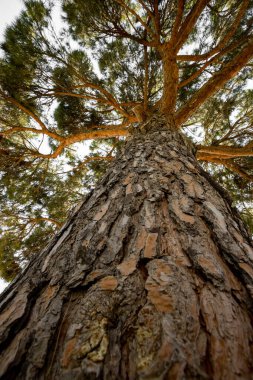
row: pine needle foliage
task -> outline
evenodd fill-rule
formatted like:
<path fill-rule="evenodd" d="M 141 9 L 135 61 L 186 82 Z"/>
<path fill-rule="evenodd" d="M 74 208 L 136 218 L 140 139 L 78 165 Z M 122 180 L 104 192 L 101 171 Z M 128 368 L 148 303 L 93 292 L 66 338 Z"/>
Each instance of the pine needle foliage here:
<path fill-rule="evenodd" d="M 197 157 L 204 168 L 228 189 L 235 205 L 238 205 L 246 222 L 252 228 L 253 133 L 252 88 L 252 63 L 253 47 L 252 24 L 252 0 L 120 0 L 62 0 L 60 6 L 49 0 L 25 0 L 24 10 L 16 20 L 6 29 L 0 61 L 0 170 L 1 174 L 0 211 L 2 222 L 0 232 L 0 275 L 9 281 L 19 272 L 32 255 L 37 254 L 49 238 L 63 223 L 72 207 L 89 191 L 93 188 L 117 153 L 131 129 L 147 119 L 155 112 L 166 114 L 190 137 L 195 147 Z M 55 23 L 56 19 L 61 20 L 61 25 Z"/>

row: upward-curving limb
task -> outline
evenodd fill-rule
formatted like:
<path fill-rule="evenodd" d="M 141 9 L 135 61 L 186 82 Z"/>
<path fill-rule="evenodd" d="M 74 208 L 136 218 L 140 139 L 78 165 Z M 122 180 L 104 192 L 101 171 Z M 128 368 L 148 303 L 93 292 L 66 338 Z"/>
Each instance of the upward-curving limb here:
<path fill-rule="evenodd" d="M 221 89 L 224 85 L 227 82 L 235 76 L 247 63 L 253 56 L 253 37 L 251 37 L 248 42 L 237 54 L 232 60 L 227 63 L 206 82 L 186 103 L 186 104 L 177 111 L 175 116 L 177 125 L 180 126 L 210 97 Z"/>

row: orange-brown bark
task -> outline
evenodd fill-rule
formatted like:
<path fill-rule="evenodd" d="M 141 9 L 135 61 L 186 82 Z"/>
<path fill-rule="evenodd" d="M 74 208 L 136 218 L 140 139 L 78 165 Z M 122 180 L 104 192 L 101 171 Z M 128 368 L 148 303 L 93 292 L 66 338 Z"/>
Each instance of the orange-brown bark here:
<path fill-rule="evenodd" d="M 199 159 L 201 159 L 206 156 L 206 157 L 211 156 L 215 156 L 218 158 L 222 158 L 226 159 L 238 157 L 248 157 L 253 156 L 253 147 L 249 146 L 241 147 L 226 146 L 222 145 L 220 146 L 198 146 L 197 157 Z"/>
<path fill-rule="evenodd" d="M 249 0 L 243 0 L 241 5 L 235 18 L 234 21 L 225 34 L 224 38 L 222 38 L 220 42 L 216 45 L 216 47 L 212 49 L 208 52 L 200 55 L 179 55 L 177 56 L 177 60 L 188 61 L 201 61 L 205 60 L 222 51 L 225 47 L 228 44 L 235 33 L 246 11 L 249 4 Z"/>
<path fill-rule="evenodd" d="M 160 48 L 160 52 L 162 57 L 163 71 L 163 93 L 161 101 L 161 112 L 165 114 L 174 114 L 176 105 L 178 84 L 179 76 L 179 70 L 176 59 L 176 55 L 174 50 L 170 43 L 166 43 Z"/>
<path fill-rule="evenodd" d="M 203 10 L 210 1 L 211 0 L 197 0 L 196 2 L 185 19 L 178 32 L 176 35 L 177 36 L 176 43 L 176 47 L 177 53 L 186 41 L 195 25 L 199 17 Z"/>
<path fill-rule="evenodd" d="M 139 0 L 146 12 L 146 17 L 141 17 L 125 0 L 114 0 L 125 9 L 127 19 L 135 18 L 146 32 L 142 38 L 131 35 L 119 27 L 117 31 L 120 38 L 130 38 L 145 46 L 145 59 L 144 102 L 131 102 L 135 109 L 127 111 L 123 109 L 131 104 L 117 101 L 109 91 L 86 80 L 72 67 L 73 72 L 83 85 L 73 86 L 73 89 L 89 88 L 92 94 L 70 93 L 64 90 L 48 95 L 61 96 L 75 96 L 104 103 L 125 117 L 125 121 L 119 125 L 95 125 L 93 130 L 64 137 L 50 131 L 39 117 L 12 98 L 5 98 L 38 123 L 40 129 L 14 126 L 3 132 L 3 136 L 26 131 L 50 136 L 60 143 L 55 151 L 48 155 L 32 152 L 37 157 L 54 158 L 60 155 L 66 146 L 85 140 L 129 135 L 128 126 L 139 121 L 143 124 L 133 129 L 133 135 L 98 186 L 75 211 L 48 247 L 33 259 L 20 278 L 15 281 L 0 299 L 0 378 L 9 380 L 80 379 L 128 380 L 147 379 L 184 379 L 251 380 L 253 371 L 251 346 L 253 338 L 252 316 L 253 300 L 253 253 L 251 241 L 239 217 L 231 207 L 226 193 L 203 172 L 174 122 L 174 114 L 178 128 L 244 66 L 253 55 L 253 41 L 240 41 L 240 52 L 195 93 L 183 107 L 175 112 L 179 77 L 177 61 L 185 56 L 175 56 L 187 40 L 208 0 L 197 0 L 182 23 L 185 1 L 178 0 L 177 13 L 170 40 L 161 45 L 159 1 L 153 0 L 154 12 L 150 12 L 146 2 Z M 145 115 L 148 103 L 148 46 L 156 47 L 161 56 L 163 67 L 163 96 L 159 102 L 162 114 Z M 197 158 L 224 165 L 247 179 L 251 177 L 230 159 L 253 155 L 252 145 L 241 148 L 227 146 L 198 147 Z M 229 43 L 248 5 L 248 0 L 244 0 L 227 34 L 210 52 L 199 56 L 189 56 L 185 60 L 210 60 L 180 86 L 189 83 L 231 48 Z M 101 97 L 92 96 L 93 89 L 100 93 Z"/>
<path fill-rule="evenodd" d="M 183 0 L 178 0 L 177 3 L 177 12 L 176 17 L 172 30 L 170 39 L 170 43 L 174 46 L 177 42 L 178 31 L 182 21 L 184 9 L 184 5 L 185 1 Z"/>
<path fill-rule="evenodd" d="M 38 157 L 47 158 L 55 158 L 59 156 L 67 146 L 69 146 L 75 143 L 87 140 L 98 139 L 110 138 L 112 137 L 127 136 L 129 133 L 127 129 L 123 128 L 114 128 L 116 126 L 113 126 L 113 128 L 114 129 L 96 130 L 92 132 L 82 133 L 72 135 L 64 139 L 64 141 L 59 144 L 59 145 L 53 153 L 49 154 L 44 154 L 37 152 L 31 152 L 31 154 Z"/>
<path fill-rule="evenodd" d="M 202 104 L 211 96 L 224 86 L 224 84 L 234 77 L 245 65 L 249 61 L 253 55 L 253 39 L 251 38 L 246 45 L 241 50 L 231 61 L 226 64 L 216 73 L 194 94 L 187 103 L 178 110 L 176 114 L 176 122 L 178 126 L 181 126 Z"/>
<path fill-rule="evenodd" d="M 43 131 L 48 131 L 47 127 L 37 115 L 14 98 L 8 95 L 7 95 L 2 91 L 0 91 L 0 94 L 7 103 L 10 103 L 15 106 L 20 110 L 30 117 L 40 126 Z"/>
<path fill-rule="evenodd" d="M 180 132 L 159 115 L 145 124 L 146 133 L 137 133 L 127 143 L 120 155 L 99 185 L 74 211 L 59 233 L 44 251 L 35 257 L 19 278 L 0 297 L 0 378 L 9 380 L 78 379 L 132 380 L 147 379 L 184 379 L 251 380 L 253 368 L 251 346 L 253 337 L 252 318 L 253 296 L 253 252 L 249 238 L 238 216 L 231 207 L 223 191 L 202 170 L 185 144 Z"/>
<path fill-rule="evenodd" d="M 218 165 L 222 165 L 230 170 L 231 172 L 239 174 L 240 176 L 248 181 L 253 181 L 253 176 L 249 174 L 243 169 L 238 165 L 237 165 L 232 161 L 229 159 L 221 157 L 223 158 L 221 158 L 214 156 L 208 155 L 204 156 L 205 155 L 197 157 L 199 160 L 213 163 Z"/>

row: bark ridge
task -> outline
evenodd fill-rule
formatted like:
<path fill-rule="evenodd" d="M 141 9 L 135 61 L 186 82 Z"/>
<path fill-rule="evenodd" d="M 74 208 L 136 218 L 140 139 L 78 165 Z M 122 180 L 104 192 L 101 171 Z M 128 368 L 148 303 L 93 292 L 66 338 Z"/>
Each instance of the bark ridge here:
<path fill-rule="evenodd" d="M 167 124 L 162 118 L 154 117 L 146 123 L 144 128 L 127 141 L 123 150 L 99 185 L 76 210 L 48 248 L 35 258 L 24 272 L 6 291 L 1 298 L 0 335 L 1 362 L 0 375 L 2 379 L 126 379 L 252 379 L 252 344 L 253 250 L 246 230 L 217 185 L 214 186 L 198 165 L 192 151 L 179 131 Z"/>

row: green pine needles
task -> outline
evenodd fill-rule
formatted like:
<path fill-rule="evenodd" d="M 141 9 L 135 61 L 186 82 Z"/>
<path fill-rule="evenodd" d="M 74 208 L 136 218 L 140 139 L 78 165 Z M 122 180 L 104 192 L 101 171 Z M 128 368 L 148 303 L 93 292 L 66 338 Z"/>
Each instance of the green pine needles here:
<path fill-rule="evenodd" d="M 170 116 L 178 127 L 183 129 L 196 145 L 196 155 L 203 167 L 228 190 L 235 204 L 239 205 L 242 215 L 252 229 L 253 129 L 252 92 L 252 62 L 253 48 L 252 25 L 252 0 L 120 0 L 62 0 L 61 6 L 49 0 L 25 0 L 25 9 L 14 23 L 6 29 L 0 61 L 0 213 L 1 217 L 0 238 L 0 275 L 8 281 L 18 273 L 31 256 L 37 253 L 67 218 L 68 212 L 92 188 L 114 158 L 131 128 L 157 112 Z"/>

